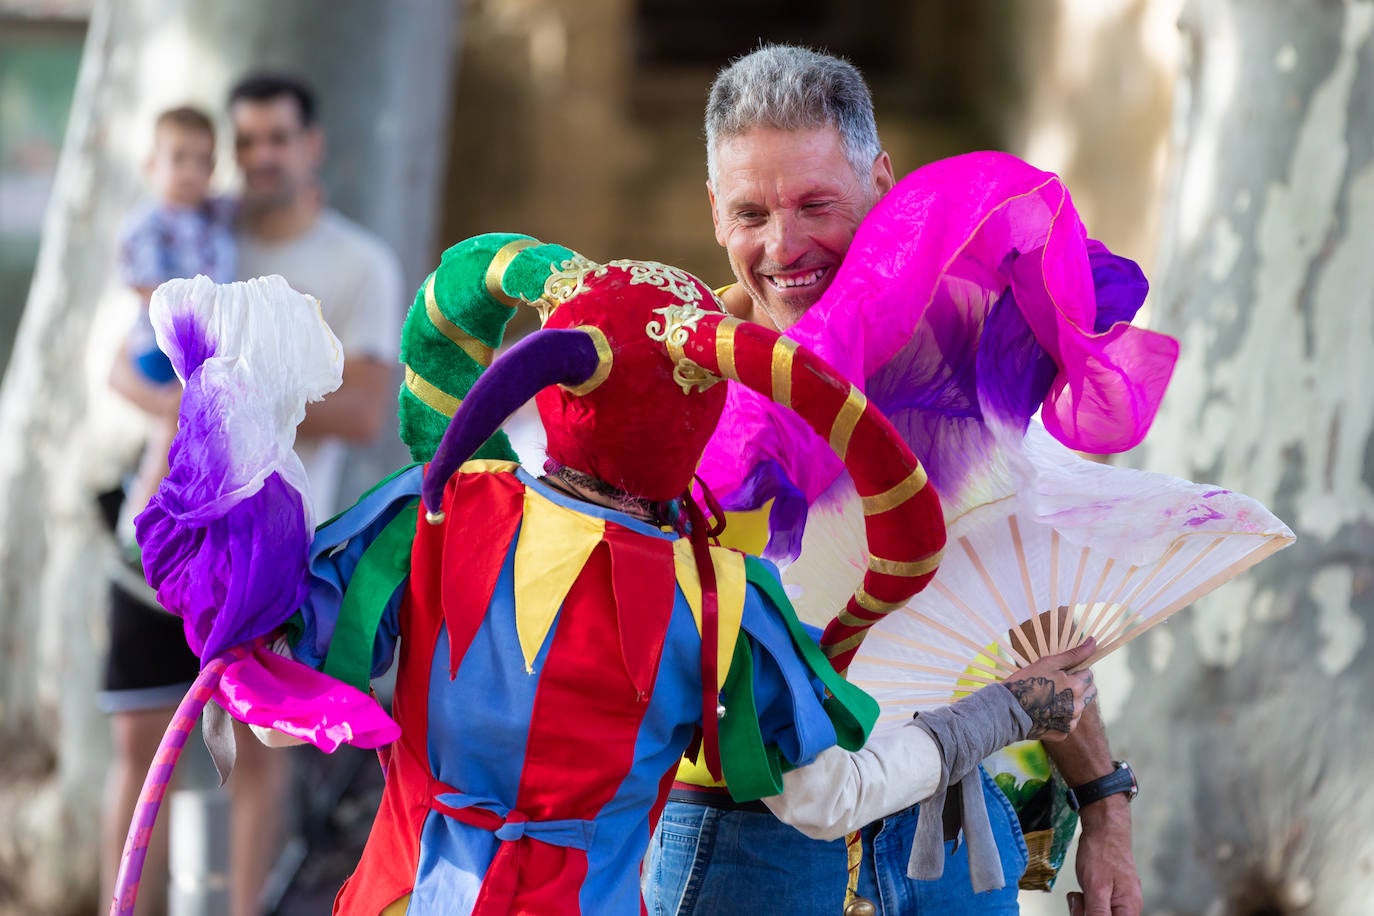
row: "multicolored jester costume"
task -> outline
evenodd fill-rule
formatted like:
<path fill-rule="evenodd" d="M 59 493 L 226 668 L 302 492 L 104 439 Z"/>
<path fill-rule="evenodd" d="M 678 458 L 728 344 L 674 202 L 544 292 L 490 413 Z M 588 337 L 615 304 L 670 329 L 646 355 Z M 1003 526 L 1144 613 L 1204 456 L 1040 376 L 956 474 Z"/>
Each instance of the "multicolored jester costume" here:
<path fill-rule="evenodd" d="M 523 236 L 487 234 L 453 247 L 424 285 L 406 322 L 400 428 L 420 465 L 402 469 L 308 539 L 287 452 L 255 457 L 239 447 L 232 415 L 211 426 L 185 420 L 227 408 L 235 397 L 203 381 L 212 374 L 261 392 L 255 375 L 273 354 L 229 349 L 213 305 L 224 287 L 174 287 L 152 311 L 160 340 L 188 387 L 171 477 L 138 523 L 151 583 L 192 634 L 220 634 L 191 642 L 207 667 L 197 687 L 239 719 L 332 748 L 341 740 L 385 747 L 386 789 L 363 859 L 335 902 L 336 913 L 640 913 L 639 865 L 681 754 L 696 741 L 737 799 L 753 799 L 781 792 L 781 770 L 804 764 L 828 746 L 861 747 L 877 712 L 872 700 L 840 678 L 795 617 L 771 565 L 710 543 L 714 528 L 688 492 L 701 453 L 721 414 L 728 378 L 794 411 L 836 449 L 865 503 L 872 564 L 854 600 L 899 603 L 930 581 L 945 541 L 941 509 L 919 463 L 888 422 L 825 362 L 773 332 L 728 317 L 708 287 L 679 269 L 637 260 L 599 264 Z M 547 434 L 550 475 L 537 480 L 501 454 L 497 427 L 533 395 Z M 521 302 L 540 308 L 545 325 L 482 371 Z M 389 666 L 400 641 L 393 728 L 364 692 L 369 677 Z M 253 603 L 255 571 L 271 566 L 270 609 Z M 111 911 L 132 904 L 129 868 Z M 255 481 L 230 490 L 222 481 L 247 467 Z M 276 426 L 291 429 L 299 411 L 280 409 Z M 139 817 L 155 813 L 155 785 Z M 307 325 L 308 300 L 290 313 Z"/>

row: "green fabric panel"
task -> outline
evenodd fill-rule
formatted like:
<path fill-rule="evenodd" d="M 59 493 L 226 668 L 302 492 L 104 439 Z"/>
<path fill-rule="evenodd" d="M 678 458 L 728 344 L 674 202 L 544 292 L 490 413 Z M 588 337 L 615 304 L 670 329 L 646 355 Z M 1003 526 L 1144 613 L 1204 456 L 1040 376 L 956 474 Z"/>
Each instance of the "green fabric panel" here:
<path fill-rule="evenodd" d="M 804 661 L 823 683 L 830 695 L 824 700 L 824 707 L 837 732 L 837 744 L 847 750 L 857 750 L 862 747 L 878 717 L 879 709 L 878 702 L 861 689 L 842 678 L 803 628 L 786 596 L 781 584 L 762 562 L 746 555 L 746 579 L 762 590 L 776 607 L 785 623 Z"/>
<path fill-rule="evenodd" d="M 392 519 L 363 553 L 346 588 L 334 633 L 323 667 L 325 673 L 366 692 L 371 679 L 372 650 L 381 616 L 394 593 L 408 574 L 419 505 L 418 499 Z"/>
<path fill-rule="evenodd" d="M 777 748 L 764 745 L 754 695 L 753 659 L 750 641 L 742 636 L 736 643 L 730 670 L 723 692 L 726 714 L 719 722 L 720 757 L 724 781 L 732 796 L 739 801 L 748 801 L 778 794 L 782 791 L 781 770 Z"/>

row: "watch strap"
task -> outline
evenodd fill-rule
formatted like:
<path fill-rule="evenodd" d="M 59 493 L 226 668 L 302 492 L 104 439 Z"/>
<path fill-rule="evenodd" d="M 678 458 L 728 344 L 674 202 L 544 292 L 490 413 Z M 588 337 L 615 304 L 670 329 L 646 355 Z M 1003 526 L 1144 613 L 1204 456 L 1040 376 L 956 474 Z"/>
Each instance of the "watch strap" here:
<path fill-rule="evenodd" d="M 1138 782 L 1130 766 L 1125 761 L 1113 761 L 1113 771 L 1103 776 L 1076 787 L 1069 788 L 1065 794 L 1071 810 L 1078 811 L 1083 807 L 1113 795 L 1124 793 L 1128 795 L 1128 801 L 1134 798 L 1138 792 Z"/>

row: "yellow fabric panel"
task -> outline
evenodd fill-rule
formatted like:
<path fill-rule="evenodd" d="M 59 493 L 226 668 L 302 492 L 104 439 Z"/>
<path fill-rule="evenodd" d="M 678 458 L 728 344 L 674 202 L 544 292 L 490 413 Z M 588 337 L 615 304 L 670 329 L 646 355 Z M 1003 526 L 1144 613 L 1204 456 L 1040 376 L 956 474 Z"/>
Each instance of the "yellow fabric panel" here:
<path fill-rule="evenodd" d="M 527 487 L 524 497 L 524 511 L 514 562 L 515 598 L 517 632 L 527 672 L 533 672 L 533 662 L 549 631 L 565 598 L 594 550 L 603 541 L 605 520 L 573 511 L 548 500 Z"/>
<path fill-rule="evenodd" d="M 484 280 L 487 291 L 495 300 L 513 308 L 518 308 L 523 300 L 506 292 L 503 285 L 504 274 L 522 250 L 540 244 L 537 240 L 530 238 L 523 238 L 510 241 L 495 253 L 488 267 Z"/>
<path fill-rule="evenodd" d="M 706 787 L 725 787 L 724 779 L 718 780 L 712 777 L 704 761 L 704 753 L 694 758 L 684 757 L 681 761 L 675 778 L 679 781 L 692 785 Z"/>
<path fill-rule="evenodd" d="M 380 916 L 405 916 L 411 896 L 407 894 L 386 906 L 381 912 Z"/>
<path fill-rule="evenodd" d="M 461 464 L 457 473 L 512 473 L 520 466 L 518 462 L 498 459 L 471 459 Z"/>
<path fill-rule="evenodd" d="M 874 515 L 889 511 L 905 502 L 924 489 L 928 481 L 926 473 L 922 466 L 917 466 L 908 477 L 885 492 L 861 499 L 864 515 Z"/>
<path fill-rule="evenodd" d="M 720 687 L 725 682 L 740 631 L 746 587 L 746 575 L 743 554 L 724 548 L 712 547 L 710 551 L 716 575 L 719 624 L 717 670 Z M 689 603 L 699 634 L 702 628 L 702 597 L 700 580 L 689 538 L 679 538 L 674 545 L 677 582 Z"/>
<path fill-rule="evenodd" d="M 494 354 L 493 348 L 478 340 L 448 319 L 439 306 L 434 289 L 435 276 L 432 272 L 426 281 L 424 288 L 427 315 L 434 327 L 446 338 L 460 348 L 483 367 L 490 367 Z"/>
<path fill-rule="evenodd" d="M 720 539 L 722 545 L 756 556 L 762 555 L 770 536 L 769 517 L 774 501 L 771 499 L 755 510 L 733 511 L 725 513 L 726 525 Z"/>

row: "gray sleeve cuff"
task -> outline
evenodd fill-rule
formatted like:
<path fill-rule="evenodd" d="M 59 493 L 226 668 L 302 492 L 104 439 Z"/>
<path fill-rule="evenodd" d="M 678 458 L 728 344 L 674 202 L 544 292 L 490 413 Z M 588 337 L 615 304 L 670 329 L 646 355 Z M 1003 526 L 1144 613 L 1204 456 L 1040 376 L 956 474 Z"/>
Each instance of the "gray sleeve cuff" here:
<path fill-rule="evenodd" d="M 918 712 L 914 723 L 931 735 L 941 749 L 945 767 L 944 786 L 957 782 L 977 767 L 980 761 L 1009 744 L 1024 739 L 1034 724 L 1009 689 L 999 683 L 982 688 L 946 707 Z"/>

